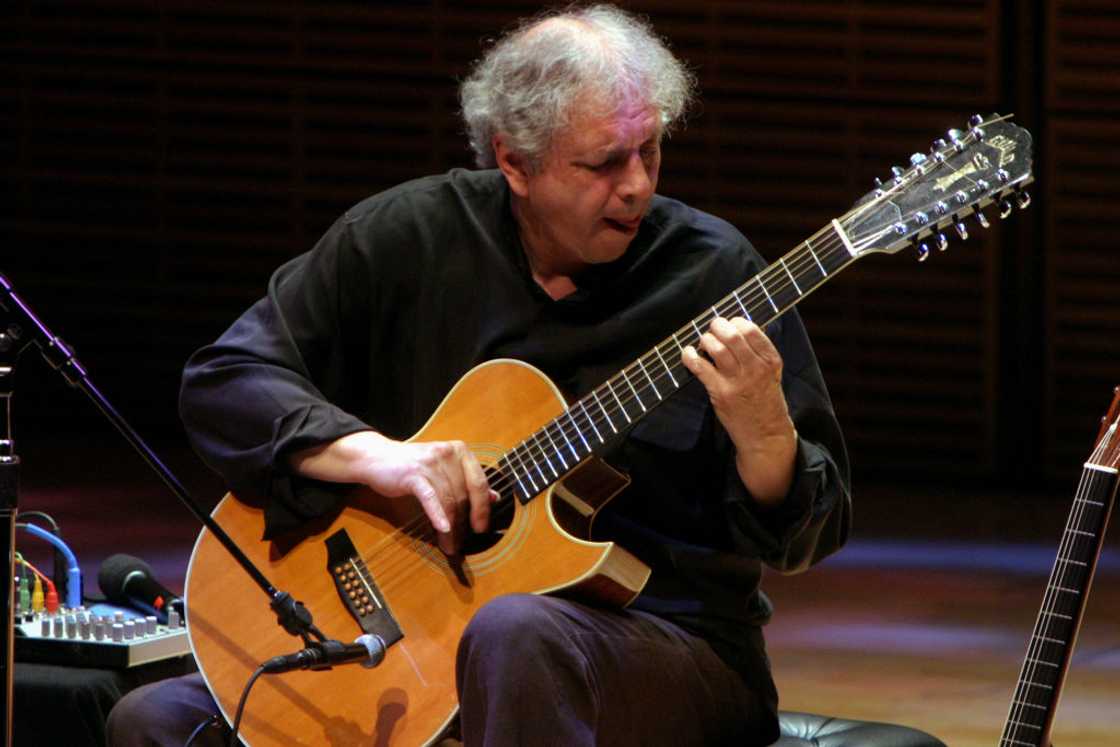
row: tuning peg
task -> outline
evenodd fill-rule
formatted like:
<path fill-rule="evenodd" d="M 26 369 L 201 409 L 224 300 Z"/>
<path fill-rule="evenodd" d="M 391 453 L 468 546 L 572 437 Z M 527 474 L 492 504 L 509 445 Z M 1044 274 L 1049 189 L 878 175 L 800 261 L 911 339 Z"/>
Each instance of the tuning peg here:
<path fill-rule="evenodd" d="M 978 127 L 974 127 L 970 130 L 970 134 L 974 137 L 976 141 L 982 141 L 986 134 L 982 128 Z"/>
<path fill-rule="evenodd" d="M 972 115 L 969 119 L 969 125 L 972 127 L 976 127 L 983 123 L 983 117 L 978 113 Z"/>
<path fill-rule="evenodd" d="M 947 134 L 950 142 L 955 144 L 959 141 L 963 132 L 956 128 L 952 128 L 947 131 Z"/>
<path fill-rule="evenodd" d="M 937 232 L 936 239 L 937 247 L 939 251 L 945 251 L 948 246 L 948 240 L 943 232 Z"/>
<path fill-rule="evenodd" d="M 910 157 L 910 161 L 911 165 L 915 166 L 919 166 L 928 160 L 924 154 L 918 152 L 914 152 Z"/>
<path fill-rule="evenodd" d="M 1010 179 L 1010 174 L 1004 169 L 1000 168 L 997 172 L 997 177 L 1000 182 L 1006 184 Z"/>
<path fill-rule="evenodd" d="M 935 212 L 940 216 L 945 216 L 948 212 L 948 205 L 943 201 L 938 201 L 935 207 Z"/>
<path fill-rule="evenodd" d="M 985 229 L 990 228 L 990 221 L 978 206 L 975 211 L 976 218 L 979 224 Z"/>
<path fill-rule="evenodd" d="M 1016 194 L 1016 202 L 1020 209 L 1024 209 L 1031 204 L 1031 198 L 1028 192 L 1023 191 Z"/>
<path fill-rule="evenodd" d="M 963 222 L 959 220 L 954 220 L 954 227 L 962 240 L 967 240 L 969 236 L 967 229 Z"/>
<path fill-rule="evenodd" d="M 896 185 L 901 185 L 903 181 L 903 177 L 904 171 L 901 167 L 897 166 L 892 166 L 891 171 Z"/>
<path fill-rule="evenodd" d="M 916 246 L 918 254 L 917 258 L 919 262 L 925 262 L 928 258 L 930 254 L 930 250 L 928 245 L 926 242 L 922 242 Z"/>
<path fill-rule="evenodd" d="M 1008 199 L 1002 199 L 999 204 L 999 214 L 1001 219 L 1006 219 L 1010 215 L 1013 210 L 1013 207 L 1011 203 Z"/>

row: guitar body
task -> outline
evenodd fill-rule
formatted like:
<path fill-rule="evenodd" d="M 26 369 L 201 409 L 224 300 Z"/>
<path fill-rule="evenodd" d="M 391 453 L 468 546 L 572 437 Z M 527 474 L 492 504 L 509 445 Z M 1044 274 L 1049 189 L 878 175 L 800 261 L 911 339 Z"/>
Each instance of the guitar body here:
<path fill-rule="evenodd" d="M 241 737 L 250 745 L 308 745 L 341 744 L 412 745 L 433 742 L 456 714 L 455 657 L 459 640 L 472 615 L 493 597 L 512 592 L 561 592 L 619 605 L 629 604 L 645 583 L 649 569 L 613 543 L 590 543 L 568 532 L 588 529 L 596 511 L 624 486 L 627 479 L 596 459 L 589 459 L 553 487 L 523 505 L 515 501 L 511 521 L 495 544 L 452 565 L 433 544 L 427 521 L 414 498 L 390 499 L 357 489 L 339 514 L 300 536 L 262 542 L 263 511 L 227 494 L 212 515 L 278 590 L 287 591 L 311 611 L 316 625 L 328 637 L 349 642 L 364 632 L 344 603 L 328 566 L 326 539 L 342 529 L 350 537 L 404 637 L 389 645 L 383 664 L 372 670 L 347 665 L 327 671 L 301 671 L 262 677 L 252 690 L 241 726 Z M 231 724 L 241 692 L 255 668 L 269 658 L 304 647 L 278 625 L 267 598 L 206 529 L 198 538 L 188 569 L 186 596 L 190 642 L 208 687 Z M 464 440 L 485 467 L 566 408 L 562 396 L 545 375 L 525 364 L 504 359 L 483 364 L 467 372 L 413 440 Z"/>

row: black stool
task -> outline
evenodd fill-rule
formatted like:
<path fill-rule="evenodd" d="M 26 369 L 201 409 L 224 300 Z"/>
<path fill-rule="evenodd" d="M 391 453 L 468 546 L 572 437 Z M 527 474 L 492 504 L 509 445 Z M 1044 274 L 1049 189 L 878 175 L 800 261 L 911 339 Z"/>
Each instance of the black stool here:
<path fill-rule="evenodd" d="M 799 712 L 781 711 L 779 715 L 781 738 L 770 747 L 947 747 L 942 741 L 924 732 L 911 728 L 887 723 L 851 720 Z"/>

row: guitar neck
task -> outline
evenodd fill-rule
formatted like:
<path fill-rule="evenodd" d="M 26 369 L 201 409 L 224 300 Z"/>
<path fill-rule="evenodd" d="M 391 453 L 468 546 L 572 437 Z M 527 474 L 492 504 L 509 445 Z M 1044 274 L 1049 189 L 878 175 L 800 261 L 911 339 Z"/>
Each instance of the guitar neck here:
<path fill-rule="evenodd" d="M 1084 612 L 1089 591 L 1117 490 L 1117 469 L 1096 464 L 1086 463 L 1043 599 L 1042 607 L 1032 633 L 999 747 L 1048 747 L 1051 727 Z"/>
<path fill-rule="evenodd" d="M 744 317 L 762 327 L 782 315 L 848 265 L 858 256 L 839 222 L 833 222 L 722 298 L 578 401 L 523 442 L 506 452 L 498 462 L 502 472 L 512 477 L 512 491 L 524 503 L 543 491 L 588 457 L 602 455 L 614 437 L 630 428 L 690 380 L 691 375 L 681 362 L 681 354 L 688 345 L 696 346 L 715 317 Z"/>

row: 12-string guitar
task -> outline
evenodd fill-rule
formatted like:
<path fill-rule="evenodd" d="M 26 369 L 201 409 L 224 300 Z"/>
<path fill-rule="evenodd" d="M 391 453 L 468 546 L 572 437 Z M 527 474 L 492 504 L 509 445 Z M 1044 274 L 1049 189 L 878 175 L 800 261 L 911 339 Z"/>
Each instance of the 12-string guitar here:
<path fill-rule="evenodd" d="M 1104 418 L 1094 449 L 1084 464 L 1082 474 L 1043 599 L 1042 606 L 1031 636 L 999 745 L 1003 747 L 1051 747 L 1050 734 L 1054 717 L 1071 659 L 1117 490 L 1120 461 L 1120 390 L 1118 386 L 1109 410 Z"/>
<path fill-rule="evenodd" d="M 599 459 L 612 439 L 676 391 L 691 377 L 680 362 L 682 348 L 694 344 L 716 316 L 743 316 L 765 326 L 861 256 L 915 246 L 921 259 L 946 246 L 945 230 L 968 236 L 963 220 L 971 215 L 987 226 L 982 208 L 995 203 L 1002 217 L 1030 202 L 1022 188 L 1031 181 L 1031 135 L 1000 116 L 976 116 L 965 131 L 952 130 L 925 154 L 917 154 L 847 212 L 723 298 L 578 401 L 568 403 L 541 371 L 512 360 L 491 361 L 466 372 L 413 440 L 463 440 L 477 456 L 509 517 L 507 527 L 490 546 L 450 562 L 434 545 L 432 529 L 414 501 L 386 500 L 368 491 L 355 490 L 340 514 L 284 542 L 262 542 L 263 512 L 227 494 L 213 516 L 271 581 L 313 610 L 318 627 L 334 639 L 350 640 L 364 633 L 380 636 L 388 646 L 383 663 L 373 671 L 345 666 L 326 673 L 306 671 L 262 678 L 252 693 L 240 730 L 250 745 L 339 744 L 414 745 L 432 741 L 457 713 L 453 662 L 459 637 L 476 609 L 499 594 L 514 592 L 561 592 L 625 606 L 641 591 L 650 571 L 616 544 L 583 541 L 594 515 L 627 481 Z M 293 639 L 275 624 L 266 599 L 247 576 L 234 566 L 211 532 L 203 530 L 193 551 L 187 578 L 188 625 L 192 647 L 207 684 L 228 720 L 234 714 L 241 690 L 258 664 L 293 647 Z"/>

